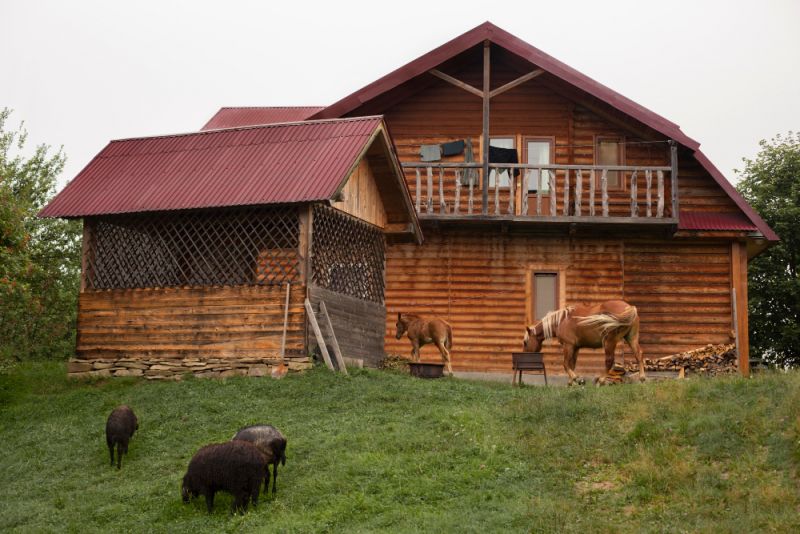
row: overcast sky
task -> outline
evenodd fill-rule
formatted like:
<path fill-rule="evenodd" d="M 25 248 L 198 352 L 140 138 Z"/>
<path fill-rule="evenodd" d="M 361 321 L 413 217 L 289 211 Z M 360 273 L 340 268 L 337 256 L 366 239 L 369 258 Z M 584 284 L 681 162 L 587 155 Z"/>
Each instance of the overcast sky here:
<path fill-rule="evenodd" d="M 78 173 L 111 139 L 192 131 L 200 128 L 220 106 L 328 105 L 487 20 L 681 126 L 732 182 L 743 157 L 754 157 L 759 140 L 800 128 L 800 0 L 731 1 L 554 1 L 494 2 L 464 0 L 435 3 L 431 1 L 309 2 L 139 0 L 135 2 L 0 0 L 0 106 L 14 109 L 9 128 L 24 120 L 32 142 L 64 147 L 69 159 L 59 187 Z"/>

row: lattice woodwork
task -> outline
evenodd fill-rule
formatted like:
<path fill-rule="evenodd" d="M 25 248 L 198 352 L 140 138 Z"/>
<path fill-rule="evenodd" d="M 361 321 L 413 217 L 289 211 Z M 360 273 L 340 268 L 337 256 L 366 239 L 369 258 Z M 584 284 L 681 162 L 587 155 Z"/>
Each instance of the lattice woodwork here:
<path fill-rule="evenodd" d="M 275 285 L 299 279 L 300 263 L 298 254 L 299 220 L 296 208 L 253 208 L 185 213 L 134 214 L 100 217 L 87 220 L 90 230 L 90 240 L 86 260 L 86 288 L 91 289 L 263 285 Z"/>
<path fill-rule="evenodd" d="M 326 206 L 315 206 L 313 212 L 312 265 L 312 281 L 317 285 L 336 292 L 378 303 L 384 303 L 384 287 L 385 245 L 383 233 L 377 228 L 365 222 Z"/>

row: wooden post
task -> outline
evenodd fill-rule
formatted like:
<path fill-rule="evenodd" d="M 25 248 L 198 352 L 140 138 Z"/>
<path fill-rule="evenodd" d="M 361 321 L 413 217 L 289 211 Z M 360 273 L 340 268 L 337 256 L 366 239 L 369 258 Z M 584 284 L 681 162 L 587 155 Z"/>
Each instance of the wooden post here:
<path fill-rule="evenodd" d="M 285 304 L 284 319 L 282 335 L 280 351 L 280 356 L 281 362 L 284 362 L 285 354 L 285 348 L 288 325 L 288 314 L 290 298 L 290 282 L 286 282 L 286 291 Z"/>
<path fill-rule="evenodd" d="M 553 168 L 553 170 L 548 170 L 549 189 L 550 203 L 550 216 L 557 216 L 557 210 L 556 177 L 556 172 Z"/>
<path fill-rule="evenodd" d="M 525 169 L 522 175 L 521 194 L 520 211 L 523 216 L 528 216 L 528 193 L 529 189 L 530 169 Z"/>
<path fill-rule="evenodd" d="M 315 316 L 312 306 L 308 298 L 306 298 L 304 304 L 305 308 L 319 347 L 326 365 L 331 370 L 335 371 L 318 323 Z"/>
<path fill-rule="evenodd" d="M 468 210 L 468 214 L 472 214 L 473 213 L 473 209 L 474 187 L 474 180 L 470 179 L 469 183 Z"/>
<path fill-rule="evenodd" d="M 461 173 L 459 170 L 455 170 L 455 189 L 454 208 L 453 213 L 458 215 L 459 211 L 460 196 L 461 184 Z"/>
<path fill-rule="evenodd" d="M 300 270 L 301 283 L 306 284 L 311 281 L 312 275 L 311 267 L 312 255 L 313 210 L 312 206 L 303 206 L 299 208 L 298 216 L 299 218 L 299 232 L 298 255 L 302 262 Z"/>
<path fill-rule="evenodd" d="M 439 167 L 439 201 L 440 199 L 439 212 L 442 214 L 446 213 L 446 205 L 444 196 L 443 181 L 443 175 L 444 171 L 443 167 Z"/>
<path fill-rule="evenodd" d="M 679 216 L 678 173 L 678 163 L 677 144 L 674 140 L 670 140 L 671 168 L 670 174 L 671 182 L 671 192 L 672 208 L 671 217 L 677 219 Z"/>
<path fill-rule="evenodd" d="M 509 168 L 509 193 L 510 191 L 509 200 L 508 212 L 510 215 L 514 215 L 515 207 L 514 203 L 516 191 L 515 182 L 516 181 L 513 170 Z"/>
<path fill-rule="evenodd" d="M 631 217 L 638 217 L 638 201 L 637 170 L 634 170 L 631 176 Z"/>
<path fill-rule="evenodd" d="M 416 210 L 419 214 L 421 210 L 421 173 L 418 167 L 415 169 L 416 173 L 416 189 L 415 193 L 416 199 Z"/>
<path fill-rule="evenodd" d="M 575 216 L 581 216 L 582 206 L 581 207 L 582 197 L 582 173 L 580 169 L 577 169 L 576 172 L 575 195 L 574 205 L 575 209 Z"/>
<path fill-rule="evenodd" d="M 652 175 L 652 171 L 648 169 L 645 173 L 646 183 L 646 201 L 647 205 L 646 210 L 646 215 L 648 218 L 652 217 L 651 204 Z"/>
<path fill-rule="evenodd" d="M 84 218 L 83 222 L 82 245 L 81 264 L 80 291 L 82 294 L 88 285 L 92 285 L 88 279 L 90 266 L 94 263 L 92 258 L 90 256 L 94 248 L 91 243 L 92 239 L 92 231 L 91 224 L 88 219 Z"/>
<path fill-rule="evenodd" d="M 541 196 L 542 184 L 542 169 L 536 169 L 537 176 L 536 177 L 537 182 L 536 205 L 536 214 L 537 216 L 541 215 L 542 200 Z"/>
<path fill-rule="evenodd" d="M 482 215 L 488 215 L 489 147 L 490 141 L 489 137 L 490 105 L 490 41 L 484 41 L 483 58 L 483 103 L 482 146 L 483 174 L 482 178 L 483 182 L 482 191 Z"/>
<path fill-rule="evenodd" d="M 327 324 L 330 333 L 333 350 L 337 360 L 338 370 L 348 376 L 348 374 L 342 353 L 341 352 L 328 312 L 324 301 L 320 301 L 320 307 L 323 317 Z"/>
<path fill-rule="evenodd" d="M 595 173 L 594 169 L 591 168 L 589 178 L 590 184 L 589 216 L 595 217 Z"/>
<path fill-rule="evenodd" d="M 495 171 L 495 177 L 494 200 L 494 211 L 496 215 L 499 215 L 500 208 L 499 207 L 499 182 L 500 180 L 499 169 L 498 167 Z"/>
<path fill-rule="evenodd" d="M 427 172 L 426 211 L 429 214 L 433 212 L 433 188 L 432 167 L 428 166 L 426 169 Z"/>
<path fill-rule="evenodd" d="M 604 168 L 601 175 L 601 191 L 602 213 L 602 217 L 608 217 L 609 212 L 608 201 L 608 178 L 607 176 L 608 170 Z"/>
<path fill-rule="evenodd" d="M 662 170 L 657 170 L 657 208 L 656 217 L 662 218 L 664 214 L 665 193 L 664 188 L 664 176 Z"/>
<path fill-rule="evenodd" d="M 563 215 L 568 217 L 569 213 L 569 194 L 570 184 L 569 169 L 565 169 L 564 195 Z"/>
<path fill-rule="evenodd" d="M 747 253 L 745 245 L 734 241 L 731 245 L 731 270 L 732 296 L 735 295 L 735 300 L 732 304 L 734 320 L 736 326 L 734 330 L 737 343 L 737 354 L 740 373 L 744 376 L 749 376 L 749 343 L 747 297 Z"/>

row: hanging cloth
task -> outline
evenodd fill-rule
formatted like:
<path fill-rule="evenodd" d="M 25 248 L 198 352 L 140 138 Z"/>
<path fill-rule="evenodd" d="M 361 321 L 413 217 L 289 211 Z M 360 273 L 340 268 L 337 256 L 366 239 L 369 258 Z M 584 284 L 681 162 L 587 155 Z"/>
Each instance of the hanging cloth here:
<path fill-rule="evenodd" d="M 516 149 L 512 149 L 489 146 L 489 163 L 518 163 L 518 158 Z M 515 177 L 519 176 L 520 170 L 515 167 L 514 172 Z M 501 169 L 501 172 L 508 172 L 508 169 Z"/>
<path fill-rule="evenodd" d="M 420 153 L 421 161 L 426 162 L 432 162 L 441 160 L 441 146 L 437 144 L 435 145 L 421 145 L 420 149 Z"/>
<path fill-rule="evenodd" d="M 469 186 L 471 182 L 473 185 L 477 185 L 477 178 L 478 174 L 477 169 L 466 169 L 461 179 L 462 185 Z M 475 163 L 471 138 L 467 138 L 465 145 L 465 155 L 464 159 L 465 163 Z"/>
<path fill-rule="evenodd" d="M 464 152 L 465 146 L 464 140 L 460 140 L 441 144 L 442 154 L 445 157 L 458 155 Z"/>

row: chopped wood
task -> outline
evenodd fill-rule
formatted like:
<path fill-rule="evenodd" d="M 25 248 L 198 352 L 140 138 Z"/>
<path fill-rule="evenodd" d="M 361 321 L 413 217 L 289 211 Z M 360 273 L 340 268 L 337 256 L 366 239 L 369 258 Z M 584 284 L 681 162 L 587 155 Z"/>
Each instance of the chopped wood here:
<path fill-rule="evenodd" d="M 693 374 L 697 375 L 714 376 L 724 374 L 733 374 L 738 372 L 737 361 L 737 355 L 734 344 L 725 344 L 715 345 L 709 344 L 700 348 L 656 359 L 645 358 L 645 370 L 653 372 L 664 371 L 674 371 L 679 373 L 679 377 Z M 638 370 L 636 362 L 630 359 L 625 366 L 626 370 L 632 372 Z"/>

